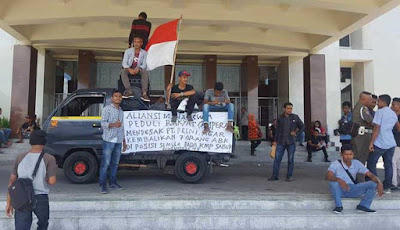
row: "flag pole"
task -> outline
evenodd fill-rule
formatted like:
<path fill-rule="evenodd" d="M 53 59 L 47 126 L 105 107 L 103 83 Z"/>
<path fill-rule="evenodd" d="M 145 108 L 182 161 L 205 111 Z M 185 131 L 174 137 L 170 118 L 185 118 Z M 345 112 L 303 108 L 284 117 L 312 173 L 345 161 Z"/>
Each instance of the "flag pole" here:
<path fill-rule="evenodd" d="M 177 42 L 176 44 L 174 52 L 174 57 L 173 62 L 171 75 L 170 79 L 170 83 L 173 83 L 174 76 L 175 66 L 176 57 L 178 44 L 179 43 L 180 29 L 181 24 L 183 16 L 181 14 L 178 26 Z"/>
<path fill-rule="evenodd" d="M 179 40 L 180 32 L 180 28 L 183 17 L 181 14 L 179 21 L 178 27 L 177 30 L 178 30 L 177 37 L 177 42 L 174 51 L 174 55 L 172 69 L 170 77 L 170 84 L 172 84 L 174 79 L 175 64 L 177 51 Z M 167 105 L 169 105 L 171 93 L 171 89 L 169 89 L 166 93 L 166 101 Z"/>

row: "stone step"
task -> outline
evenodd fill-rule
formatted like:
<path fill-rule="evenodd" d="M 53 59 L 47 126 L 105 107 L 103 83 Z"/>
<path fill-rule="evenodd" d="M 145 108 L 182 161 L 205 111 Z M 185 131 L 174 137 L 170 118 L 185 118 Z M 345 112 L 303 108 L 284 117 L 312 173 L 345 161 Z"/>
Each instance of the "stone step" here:
<path fill-rule="evenodd" d="M 187 200 L 181 199 L 157 200 L 116 200 L 70 201 L 50 201 L 50 210 L 56 212 L 62 211 L 75 212 L 109 211 L 112 212 L 146 210 L 148 211 L 153 210 L 155 211 L 168 210 L 252 210 L 329 210 L 333 209 L 334 205 L 333 201 L 329 197 L 321 199 L 317 199 L 303 198 L 301 195 L 294 198 L 283 197 L 271 197 L 261 200 L 249 200 L 251 199 L 239 200 L 209 199 L 198 200 L 194 199 Z M 378 198 L 373 201 L 371 208 L 378 210 L 400 210 L 400 199 L 392 199 L 388 198 Z M 343 207 L 350 209 L 354 209 L 360 201 L 360 199 L 346 199 L 343 199 Z M 5 201 L 0 204 L 0 210 L 5 210 Z"/>
<path fill-rule="evenodd" d="M 92 230 L 133 229 L 365 229 L 400 229 L 400 210 L 382 210 L 374 214 L 370 214 L 358 212 L 353 209 L 345 210 L 343 214 L 335 214 L 328 210 L 314 210 L 310 209 L 300 210 L 256 210 L 252 209 L 230 210 L 213 210 L 202 209 L 198 210 L 146 210 L 124 211 L 99 211 L 53 212 L 49 215 L 51 216 L 49 229 L 65 230 L 88 229 Z M 4 217 L 0 217 L 0 229 L 14 229 L 14 224 L 13 219 L 9 219 Z M 35 227 L 36 219 L 33 225 Z"/>

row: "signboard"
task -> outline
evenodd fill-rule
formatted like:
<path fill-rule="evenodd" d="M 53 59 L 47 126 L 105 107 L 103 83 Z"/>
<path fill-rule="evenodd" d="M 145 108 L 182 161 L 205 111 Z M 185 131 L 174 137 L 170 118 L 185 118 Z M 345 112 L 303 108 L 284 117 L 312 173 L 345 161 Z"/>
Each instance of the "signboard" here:
<path fill-rule="evenodd" d="M 232 133 L 225 131 L 227 120 L 227 112 L 210 112 L 209 124 L 211 132 L 207 134 L 203 134 L 203 117 L 202 112 L 192 113 L 193 122 L 188 122 L 186 118 L 186 113 L 182 113 L 178 114 L 178 120 L 175 124 L 171 122 L 172 115 L 170 111 L 157 111 L 149 110 L 145 111 L 124 111 L 124 125 L 125 139 L 128 147 L 125 153 L 136 152 L 175 150 L 185 150 L 211 152 L 224 153 L 232 153 Z"/>

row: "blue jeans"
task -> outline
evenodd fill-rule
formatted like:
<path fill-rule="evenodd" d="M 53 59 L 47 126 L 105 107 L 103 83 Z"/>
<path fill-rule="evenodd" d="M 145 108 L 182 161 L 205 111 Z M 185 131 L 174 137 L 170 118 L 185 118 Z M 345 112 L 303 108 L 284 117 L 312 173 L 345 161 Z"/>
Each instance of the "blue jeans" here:
<path fill-rule="evenodd" d="M 32 221 L 32 212 L 34 212 L 38 219 L 37 225 L 38 225 L 37 229 L 40 230 L 45 230 L 48 228 L 49 222 L 48 224 L 49 216 L 49 202 L 48 195 L 36 195 L 36 202 L 34 205 L 32 210 L 15 210 L 15 229 L 18 230 L 29 230 L 31 229 Z"/>
<path fill-rule="evenodd" d="M 103 152 L 101 165 L 99 175 L 99 182 L 100 186 L 105 185 L 106 185 L 107 181 L 107 177 L 109 166 L 110 168 L 110 184 L 116 184 L 116 180 L 117 180 L 116 176 L 118 169 L 118 165 L 120 160 L 121 154 L 122 143 L 115 143 L 104 141 L 103 142 Z"/>
<path fill-rule="evenodd" d="M 285 145 L 277 144 L 276 150 L 276 154 L 275 159 L 273 165 L 273 176 L 277 177 L 278 179 L 279 175 L 279 172 L 280 166 L 285 150 L 287 150 L 288 154 L 288 168 L 286 178 L 289 178 L 293 176 L 294 162 L 294 154 L 296 149 L 296 145 L 294 142 L 293 144 L 287 145 Z"/>
<path fill-rule="evenodd" d="M 387 189 L 391 187 L 392 185 L 393 170 L 392 163 L 392 159 L 394 154 L 395 148 L 395 147 L 388 149 L 381 149 L 376 146 L 374 146 L 374 152 L 370 153 L 370 154 L 367 161 L 367 167 L 371 173 L 372 173 L 377 176 L 376 164 L 381 156 L 383 157 L 385 174 L 385 179 L 383 182 L 384 188 Z"/>
<path fill-rule="evenodd" d="M 304 142 L 305 138 L 305 133 L 303 132 L 299 132 L 297 136 L 296 141 L 300 144 L 302 144 Z"/>
<path fill-rule="evenodd" d="M 4 128 L 0 130 L 0 144 L 3 143 L 4 143 L 8 142 L 10 134 L 11 134 L 11 129 L 5 128 Z"/>
<path fill-rule="evenodd" d="M 336 207 L 342 207 L 342 203 L 341 198 L 357 198 L 363 196 L 362 201 L 361 199 L 360 205 L 365 206 L 363 207 L 369 208 L 376 194 L 376 189 L 377 185 L 375 182 L 371 181 L 355 184 L 348 184 L 349 188 L 349 191 L 344 191 L 340 186 L 338 182 L 334 181 L 329 181 L 330 188 L 335 204 Z"/>
<path fill-rule="evenodd" d="M 204 104 L 203 107 L 203 121 L 204 123 L 208 123 L 209 121 L 209 114 L 210 110 L 216 109 L 220 109 L 222 108 L 227 110 L 228 112 L 228 121 L 233 121 L 234 113 L 234 105 L 231 103 L 229 103 L 224 106 L 220 106 L 214 105 Z"/>

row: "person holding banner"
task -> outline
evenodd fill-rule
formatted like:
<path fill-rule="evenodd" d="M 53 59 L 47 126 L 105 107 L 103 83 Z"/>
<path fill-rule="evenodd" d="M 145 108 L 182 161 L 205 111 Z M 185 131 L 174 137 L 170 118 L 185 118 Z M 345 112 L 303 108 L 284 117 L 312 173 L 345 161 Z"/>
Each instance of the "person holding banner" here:
<path fill-rule="evenodd" d="M 191 74 L 184 70 L 179 72 L 178 77 L 179 75 L 179 84 L 173 86 L 172 83 L 168 85 L 167 90 L 167 92 L 171 92 L 170 99 L 170 103 L 171 107 L 172 117 L 171 121 L 176 123 L 177 119 L 177 109 L 182 101 L 185 99 L 188 99 L 186 107 L 187 115 L 187 120 L 189 121 L 193 121 L 192 114 L 196 101 L 195 97 L 196 93 L 193 86 L 188 84 L 187 85 L 188 77 L 192 75 Z M 168 99 L 168 94 L 167 97 Z"/>
<path fill-rule="evenodd" d="M 234 114 L 234 106 L 231 102 L 227 91 L 225 90 L 222 82 L 216 82 L 214 88 L 215 89 L 210 89 L 206 90 L 204 98 L 203 113 L 203 117 L 204 129 L 203 133 L 207 133 L 211 131 L 209 127 L 209 114 L 210 110 L 217 109 L 224 109 L 228 111 L 228 122 L 226 127 L 226 131 L 233 133 L 233 129 L 232 125 Z"/>
<path fill-rule="evenodd" d="M 103 148 L 101 164 L 99 175 L 100 194 L 107 194 L 107 177 L 109 166 L 110 168 L 110 183 L 109 188 L 117 190 L 123 190 L 123 187 L 117 184 L 117 180 L 116 176 L 118 169 L 118 165 L 120 160 L 121 152 L 121 148 L 124 152 L 127 147 L 124 137 L 124 129 L 123 124 L 124 114 L 120 106 L 122 99 L 122 93 L 119 91 L 113 91 L 111 98 L 111 104 L 104 107 L 102 114 L 101 125 L 103 129 L 103 134 L 102 136 L 103 142 L 102 146 Z"/>

